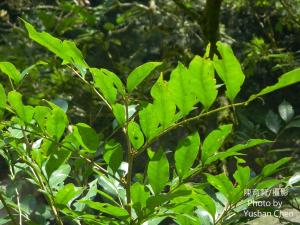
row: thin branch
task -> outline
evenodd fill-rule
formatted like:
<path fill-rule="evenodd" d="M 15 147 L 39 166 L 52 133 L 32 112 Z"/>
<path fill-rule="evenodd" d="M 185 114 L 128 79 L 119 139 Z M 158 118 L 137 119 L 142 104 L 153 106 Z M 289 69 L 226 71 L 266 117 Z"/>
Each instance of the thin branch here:
<path fill-rule="evenodd" d="M 177 128 L 193 121 L 198 120 L 201 118 L 217 112 L 230 108 L 234 107 L 243 106 L 249 103 L 249 101 L 244 101 L 246 102 L 242 102 L 224 106 L 204 113 L 202 111 L 199 115 L 192 117 L 188 118 L 177 123 L 169 127 L 159 134 L 154 138 L 145 143 L 138 152 L 137 155 L 139 155 L 148 148 L 148 147 L 162 136 L 169 132 L 169 131 L 173 130 Z"/>
<path fill-rule="evenodd" d="M 13 225 L 18 225 L 18 224 L 15 219 L 8 205 L 5 200 L 5 199 L 2 194 L 2 192 L 0 189 L 0 200 L 2 203 L 11 221 Z"/>

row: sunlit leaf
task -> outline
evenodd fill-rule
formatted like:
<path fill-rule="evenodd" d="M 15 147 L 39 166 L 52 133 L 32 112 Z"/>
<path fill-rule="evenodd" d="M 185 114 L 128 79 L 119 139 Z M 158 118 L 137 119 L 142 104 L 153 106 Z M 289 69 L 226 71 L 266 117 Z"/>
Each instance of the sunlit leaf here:
<path fill-rule="evenodd" d="M 89 126 L 89 125 L 83 123 L 79 123 L 72 129 L 74 129 L 73 133 L 75 137 L 82 147 L 92 152 L 96 152 L 99 146 L 100 141 L 99 136 L 94 129 Z"/>
<path fill-rule="evenodd" d="M 128 92 L 132 92 L 146 77 L 150 75 L 153 70 L 157 67 L 163 63 L 160 62 L 148 62 L 136 68 L 128 75 L 127 82 L 127 88 Z"/>
<path fill-rule="evenodd" d="M 142 132 L 141 131 L 139 124 L 133 121 L 131 121 L 128 125 L 128 132 L 130 141 L 135 149 L 139 149 L 144 143 L 144 136 Z"/>
<path fill-rule="evenodd" d="M 293 117 L 294 115 L 294 111 L 292 105 L 286 101 L 284 101 L 279 105 L 278 110 L 280 115 L 282 119 L 286 122 L 290 121 Z"/>
<path fill-rule="evenodd" d="M 22 78 L 20 73 L 12 63 L 8 62 L 0 62 L 0 70 L 5 74 L 17 84 L 21 81 Z"/>
<path fill-rule="evenodd" d="M 104 149 L 104 153 L 103 157 L 105 161 L 113 171 L 114 172 L 118 169 L 123 159 L 123 150 L 121 144 L 117 142 L 112 139 L 105 144 Z"/>

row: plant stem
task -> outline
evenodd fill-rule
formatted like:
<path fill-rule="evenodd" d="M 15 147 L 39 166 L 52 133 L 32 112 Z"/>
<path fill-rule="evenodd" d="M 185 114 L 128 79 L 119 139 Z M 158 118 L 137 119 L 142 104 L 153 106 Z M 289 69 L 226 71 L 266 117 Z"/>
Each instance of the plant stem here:
<path fill-rule="evenodd" d="M 12 213 L 4 198 L 2 194 L 2 192 L 0 189 L 0 200 L 2 203 L 11 221 L 13 225 L 18 225 L 18 224 L 14 218 Z"/>
<path fill-rule="evenodd" d="M 159 134 L 154 138 L 145 143 L 138 152 L 137 154 L 139 155 L 144 151 L 154 142 L 162 136 L 170 131 L 186 124 L 193 121 L 197 120 L 201 118 L 217 112 L 230 108 L 240 106 L 246 105 L 248 102 L 249 101 L 244 101 L 246 102 L 242 102 L 228 105 L 222 106 L 224 107 L 217 108 L 207 112 L 201 112 L 199 115 L 185 119 L 169 127 Z"/>
<path fill-rule="evenodd" d="M 125 107 L 126 119 L 125 130 L 124 128 L 126 139 L 127 145 L 127 149 L 128 167 L 126 183 L 126 190 L 127 206 L 127 210 L 129 214 L 131 222 L 132 224 L 131 209 L 131 193 L 130 189 L 131 185 L 131 180 L 133 165 L 133 153 L 128 131 L 129 116 L 128 107 L 128 98 L 126 95 L 125 100 Z"/>

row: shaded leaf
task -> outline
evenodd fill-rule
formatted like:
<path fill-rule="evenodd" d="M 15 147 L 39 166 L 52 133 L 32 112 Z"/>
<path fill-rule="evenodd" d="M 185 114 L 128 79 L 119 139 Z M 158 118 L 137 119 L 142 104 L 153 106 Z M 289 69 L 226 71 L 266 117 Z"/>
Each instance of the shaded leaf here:
<path fill-rule="evenodd" d="M 294 111 L 292 105 L 286 101 L 283 101 L 279 106 L 278 108 L 279 114 L 284 121 L 286 122 L 290 121 L 293 117 L 294 115 Z"/>
<path fill-rule="evenodd" d="M 114 172 L 116 172 L 120 165 L 123 159 L 123 150 L 121 144 L 117 142 L 112 139 L 105 144 L 104 148 L 104 152 L 103 157 L 105 161 L 112 170 Z"/>
<path fill-rule="evenodd" d="M 83 188 L 79 187 L 75 187 L 74 184 L 70 183 L 64 186 L 56 193 L 55 198 L 55 202 L 59 205 L 66 206 L 70 207 L 71 203 L 83 192 Z"/>
<path fill-rule="evenodd" d="M 281 125 L 281 120 L 279 116 L 272 111 L 270 110 L 267 115 L 265 119 L 266 126 L 270 129 L 268 130 L 270 130 L 276 134 L 277 134 L 280 129 Z"/>
<path fill-rule="evenodd" d="M 82 123 L 79 123 L 74 126 L 74 130 L 73 132 L 74 136 L 80 144 L 83 147 L 88 150 L 92 152 L 96 152 L 98 148 L 100 141 L 99 136 L 93 128 L 86 124 Z"/>
<path fill-rule="evenodd" d="M 277 172 L 279 167 L 280 167 L 285 164 L 292 159 L 290 158 L 292 157 L 285 157 L 281 159 L 274 163 L 269 164 L 265 166 L 262 170 L 262 175 L 265 177 L 272 175 L 272 174 Z"/>
<path fill-rule="evenodd" d="M 51 174 L 47 173 L 48 176 L 50 176 L 49 179 L 49 184 L 51 188 L 55 188 L 55 187 L 63 182 L 68 176 L 71 170 L 71 169 L 70 165 L 66 164 L 65 164 L 63 165 L 62 165 L 56 170 L 52 173 Z"/>

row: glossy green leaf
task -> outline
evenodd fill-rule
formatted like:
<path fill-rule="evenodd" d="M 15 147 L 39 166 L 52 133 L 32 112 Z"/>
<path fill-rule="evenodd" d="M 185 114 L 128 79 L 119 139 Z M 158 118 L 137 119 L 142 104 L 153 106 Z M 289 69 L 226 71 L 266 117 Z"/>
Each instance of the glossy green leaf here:
<path fill-rule="evenodd" d="M 211 132 L 205 139 L 203 143 L 202 149 L 202 153 L 201 158 L 202 162 L 205 163 L 207 159 L 215 154 L 222 145 L 224 142 L 227 136 L 231 133 L 232 127 L 232 125 L 230 124 L 228 125 L 221 125 L 218 129 Z"/>
<path fill-rule="evenodd" d="M 156 112 L 155 111 L 155 107 L 151 104 L 149 103 L 147 106 L 142 109 L 139 113 L 140 124 L 143 132 L 148 140 L 149 140 L 155 137 L 160 131 L 159 127 L 158 129 L 159 123 L 159 117 L 158 117 Z"/>
<path fill-rule="evenodd" d="M 133 121 L 130 121 L 128 125 L 128 133 L 130 141 L 135 149 L 139 149 L 144 143 L 144 136 L 142 132 L 141 133 L 140 125 Z"/>
<path fill-rule="evenodd" d="M 246 187 L 247 184 L 250 178 L 250 168 L 248 166 L 244 167 L 242 167 L 238 165 L 237 164 L 237 169 L 233 175 L 239 186 L 242 188 Z"/>
<path fill-rule="evenodd" d="M 51 111 L 51 115 L 47 118 L 46 125 L 46 129 L 49 135 L 56 138 L 58 141 L 62 136 L 68 123 L 68 120 L 66 115 L 63 110 L 58 107 L 56 107 Z"/>
<path fill-rule="evenodd" d="M 279 168 L 280 167 L 285 164 L 291 160 L 291 157 L 285 157 L 281 159 L 274 163 L 269 164 L 265 166 L 262 170 L 262 175 L 265 177 L 269 176 L 277 172 Z"/>
<path fill-rule="evenodd" d="M 92 74 L 95 85 L 95 87 L 99 89 L 104 96 L 104 97 L 110 104 L 114 104 L 116 100 L 117 96 L 117 89 L 115 88 L 114 81 L 111 77 L 107 75 L 99 69 L 93 68 L 91 68 L 89 69 Z"/>
<path fill-rule="evenodd" d="M 5 74 L 17 84 L 22 80 L 21 74 L 20 73 L 12 63 L 8 62 L 0 62 L 0 70 Z"/>
<path fill-rule="evenodd" d="M 281 120 L 279 116 L 272 111 L 270 110 L 266 116 L 265 121 L 266 125 L 269 129 L 270 130 L 276 134 L 277 134 L 281 127 Z"/>
<path fill-rule="evenodd" d="M 172 94 L 172 96 L 173 100 L 180 110 L 183 115 L 187 115 L 193 108 L 194 106 L 198 101 L 194 88 L 192 88 L 195 84 L 195 80 L 192 76 L 191 72 L 182 64 L 178 62 L 178 66 L 171 72 L 169 84 L 169 89 Z M 201 87 L 196 87 L 199 88 Z"/>
<path fill-rule="evenodd" d="M 0 82 L 0 109 L 4 109 L 6 106 L 6 100 L 7 96 L 6 98 L 6 93 L 4 88 Z"/>
<path fill-rule="evenodd" d="M 232 197 L 232 192 L 234 189 L 233 185 L 227 176 L 223 173 L 222 174 L 216 175 L 215 176 L 208 174 L 206 174 L 208 182 L 218 190 L 230 201 Z"/>
<path fill-rule="evenodd" d="M 71 170 L 71 169 L 70 165 L 66 164 L 63 164 L 56 170 L 52 173 L 51 174 L 47 173 L 49 177 L 49 184 L 51 188 L 55 188 L 55 187 L 63 182 L 68 176 Z"/>
<path fill-rule="evenodd" d="M 151 90 L 151 94 L 154 100 L 153 107 L 156 114 L 158 116 L 159 122 L 163 130 L 164 130 L 173 123 L 176 110 L 176 108 L 175 104 L 172 100 L 171 95 L 171 93 L 168 87 L 168 82 L 164 81 L 162 76 L 160 76 L 156 83 L 153 86 Z"/>
<path fill-rule="evenodd" d="M 79 69 L 82 74 L 85 74 L 85 71 L 88 66 L 84 60 L 81 52 L 76 46 L 74 42 L 66 40 L 62 41 L 46 32 L 40 32 L 36 31 L 34 27 L 30 24 L 27 22 L 23 20 L 23 21 L 31 39 L 43 46 L 45 47 L 56 55 L 62 59 L 64 64 L 69 63 L 74 65 Z"/>
<path fill-rule="evenodd" d="M 70 183 L 64 186 L 57 192 L 55 196 L 55 200 L 56 204 L 64 206 L 66 206 L 70 207 L 71 203 L 83 192 L 83 188 L 79 187 L 75 187 L 74 184 Z"/>
<path fill-rule="evenodd" d="M 120 165 L 123 159 L 123 150 L 121 144 L 117 142 L 112 139 L 105 144 L 104 149 L 104 153 L 103 157 L 105 161 L 112 170 L 114 172 L 116 172 Z"/>
<path fill-rule="evenodd" d="M 242 144 L 238 144 L 224 151 L 218 153 L 210 157 L 206 160 L 205 164 L 209 164 L 217 160 L 223 160 L 228 157 L 236 155 L 238 155 L 237 153 L 242 150 L 254 147 L 254 146 L 267 143 L 269 143 L 273 142 L 265 139 L 251 139 L 246 142 L 248 143 Z"/>
<path fill-rule="evenodd" d="M 118 103 L 113 105 L 112 106 L 112 110 L 115 117 L 120 127 L 124 126 L 124 125 L 126 121 L 126 117 L 125 106 Z"/>
<path fill-rule="evenodd" d="M 195 93 L 199 100 L 207 111 L 214 102 L 217 96 L 216 81 L 214 75 L 214 67 L 212 62 L 208 59 L 202 58 L 199 56 L 195 56 L 193 60 L 191 62 L 189 66 L 189 70 L 194 78 L 194 82 L 193 82 L 191 87 L 195 92 Z"/>
<path fill-rule="evenodd" d="M 18 92 L 16 91 L 12 91 L 8 93 L 8 101 L 12 107 L 15 111 L 18 116 L 19 117 L 26 123 L 30 123 L 33 117 L 34 112 L 34 108 L 31 106 L 27 106 L 23 105 L 22 99 L 22 95 Z"/>
<path fill-rule="evenodd" d="M 231 100 L 229 101 L 233 102 L 235 98 L 240 91 L 240 89 L 244 81 L 245 77 L 245 76 L 241 68 L 241 66 L 239 62 L 235 56 L 231 48 L 228 44 L 217 42 L 217 49 L 221 56 L 221 59 L 215 58 L 214 59 L 214 66 L 219 76 L 223 81 L 225 83 L 226 89 L 226 96 Z"/>
<path fill-rule="evenodd" d="M 156 152 L 149 162 L 147 170 L 147 174 L 149 183 L 154 191 L 155 195 L 158 195 L 164 188 L 168 182 L 169 180 L 169 163 L 167 158 L 164 152 L 160 148 L 160 150 Z"/>
<path fill-rule="evenodd" d="M 284 101 L 279 105 L 278 110 L 280 115 L 282 119 L 286 122 L 290 121 L 293 117 L 294 115 L 294 111 L 292 106 L 289 102 L 285 101 Z"/>
<path fill-rule="evenodd" d="M 128 92 L 132 92 L 146 77 L 150 75 L 153 70 L 157 67 L 163 63 L 160 62 L 148 62 L 136 68 L 128 75 L 127 82 L 127 88 Z"/>
<path fill-rule="evenodd" d="M 123 208 L 117 207 L 110 204 L 106 203 L 95 202 L 90 200 L 84 200 L 80 202 L 87 204 L 90 208 L 91 208 L 95 209 L 103 213 L 105 213 L 113 216 L 122 218 L 126 218 L 129 216 L 127 211 Z"/>
<path fill-rule="evenodd" d="M 300 68 L 296 68 L 298 69 L 295 69 L 286 73 L 279 77 L 278 82 L 275 84 L 267 87 L 262 90 L 258 93 L 251 96 L 250 97 L 248 101 L 249 102 L 257 98 L 258 97 L 272 92 L 290 85 L 300 82 Z"/>
<path fill-rule="evenodd" d="M 96 152 L 99 146 L 100 141 L 99 136 L 93 128 L 86 124 L 82 123 L 78 123 L 73 129 L 75 130 L 73 132 L 74 136 L 80 144 L 80 145 L 91 152 Z"/>
<path fill-rule="evenodd" d="M 175 164 L 177 173 L 180 179 L 181 179 L 188 173 L 190 169 L 193 165 L 195 160 L 197 157 L 199 150 L 200 143 L 200 139 L 199 134 L 195 132 L 184 139 L 177 147 L 175 153 Z"/>

